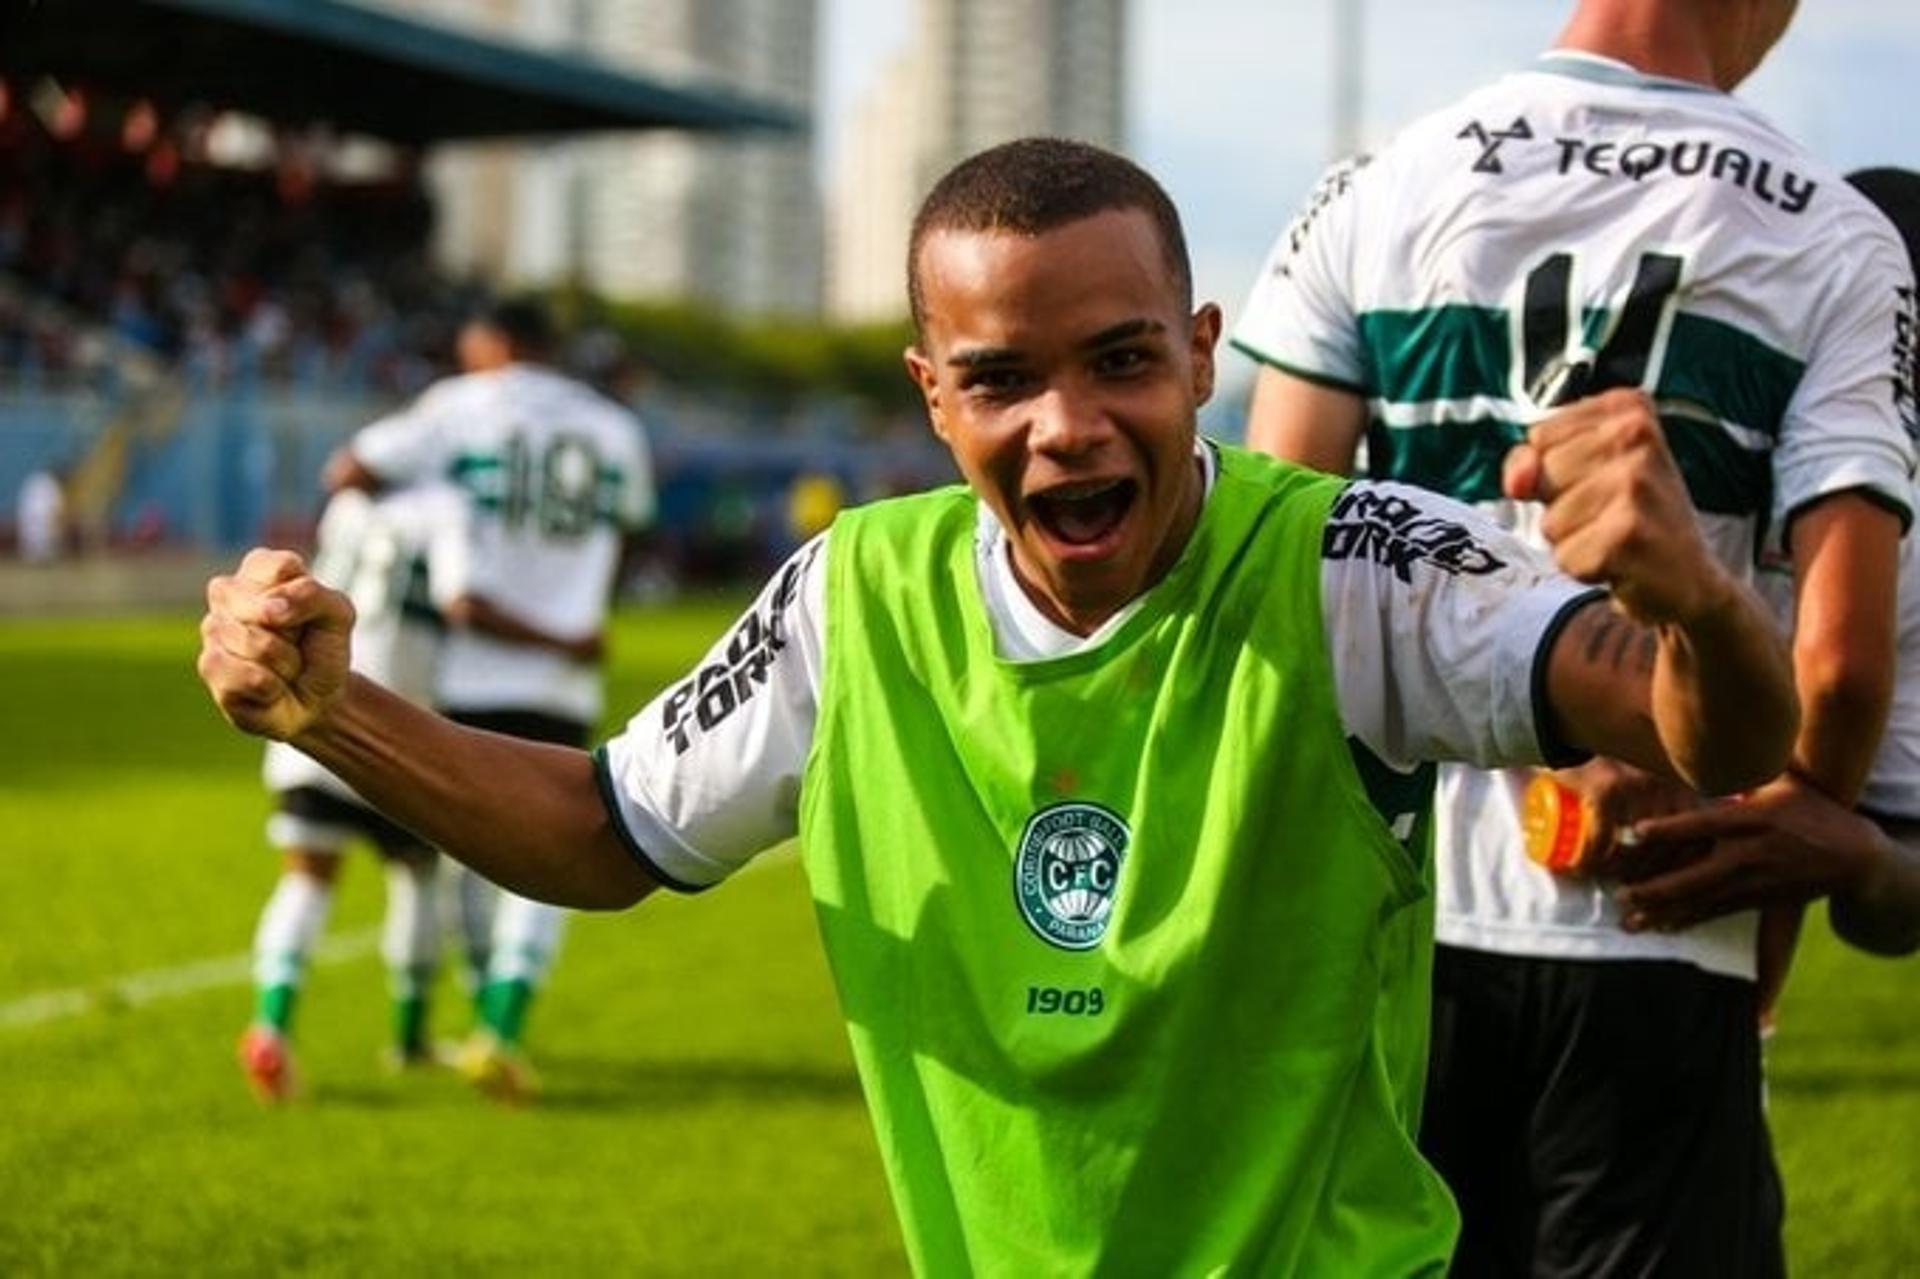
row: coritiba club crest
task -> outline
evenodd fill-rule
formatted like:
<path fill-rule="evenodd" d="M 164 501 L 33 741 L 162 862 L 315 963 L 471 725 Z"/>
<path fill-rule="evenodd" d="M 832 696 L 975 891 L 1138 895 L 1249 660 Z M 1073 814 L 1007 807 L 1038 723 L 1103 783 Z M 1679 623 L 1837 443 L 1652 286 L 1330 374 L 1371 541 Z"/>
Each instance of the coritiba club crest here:
<path fill-rule="evenodd" d="M 1098 804 L 1067 802 L 1048 806 L 1030 817 L 1020 837 L 1015 860 L 1015 893 L 1023 918 L 1043 940 L 1070 951 L 1095 947 L 1106 932 L 1112 913 L 1121 869 L 1130 841 L 1130 830 L 1118 815 Z"/>

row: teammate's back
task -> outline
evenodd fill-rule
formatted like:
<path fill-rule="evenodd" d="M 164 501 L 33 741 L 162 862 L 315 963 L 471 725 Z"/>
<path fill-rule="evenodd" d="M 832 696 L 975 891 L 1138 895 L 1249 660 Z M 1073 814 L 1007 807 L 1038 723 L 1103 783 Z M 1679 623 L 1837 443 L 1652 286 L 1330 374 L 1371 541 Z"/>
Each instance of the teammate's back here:
<path fill-rule="evenodd" d="M 469 589 L 538 629 L 559 636 L 591 635 L 603 627 L 626 530 L 643 523 L 652 510 L 650 469 L 639 424 L 631 414 L 583 385 L 539 365 L 516 363 L 504 368 L 468 374 L 441 384 L 415 411 L 430 420 L 451 423 L 443 447 L 445 472 L 471 496 Z M 558 653 L 463 629 L 452 635 L 442 673 L 441 700 L 449 706 L 556 702 L 586 720 L 598 714 L 597 679 Z"/>
<path fill-rule="evenodd" d="M 1522 520 L 1499 496 L 1498 460 L 1520 431 L 1554 404 L 1612 386 L 1643 386 L 1656 398 L 1710 539 L 1728 564 L 1751 571 L 1763 529 L 1776 530 L 1841 454 L 1859 458 L 1859 476 L 1907 465 L 1852 399 L 1885 368 L 1904 261 L 1886 220 L 1848 185 L 1737 98 L 1559 50 L 1410 125 L 1374 158 L 1336 169 L 1275 249 L 1235 342 L 1265 362 L 1348 383 L 1368 396 L 1370 472 L 1487 503 L 1511 525 Z M 1878 297 L 1885 330 L 1860 338 L 1862 297 Z M 1813 350 L 1852 349 L 1851 357 L 1808 366 Z"/>
<path fill-rule="evenodd" d="M 1522 534 L 1537 534 L 1540 508 L 1500 500 L 1502 456 L 1551 406 L 1620 387 L 1647 394 L 1716 555 L 1745 577 L 1776 552 L 1796 573 L 1794 659 L 1803 720 L 1792 771 L 1761 790 L 1768 797 L 1816 787 L 1850 805 L 1871 753 L 1891 671 L 1893 564 L 1911 497 L 1913 399 L 1899 345 L 1914 333 L 1912 276 L 1887 222 L 1830 171 L 1730 95 L 1786 28 L 1792 0 L 1579 0 L 1552 53 L 1412 124 L 1373 158 L 1336 169 L 1275 247 L 1235 341 L 1264 364 L 1250 414 L 1250 442 L 1325 467 L 1347 467 L 1364 432 L 1369 471 L 1471 499 Z M 1466 1220 L 1457 1266 L 1468 1273 L 1771 1273 L 1779 1261 L 1779 1219 L 1761 1106 L 1754 1019 L 1784 976 L 1793 920 L 1775 914 L 1762 934 L 1751 911 L 1679 931 L 1626 930 L 1613 883 L 1552 874 L 1524 856 L 1523 797 L 1530 775 L 1448 767 L 1436 790 L 1436 1016 L 1423 1145 L 1449 1180 Z M 1558 775 L 1585 800 L 1595 860 L 1612 852 L 1616 827 L 1693 799 L 1604 759 Z"/>

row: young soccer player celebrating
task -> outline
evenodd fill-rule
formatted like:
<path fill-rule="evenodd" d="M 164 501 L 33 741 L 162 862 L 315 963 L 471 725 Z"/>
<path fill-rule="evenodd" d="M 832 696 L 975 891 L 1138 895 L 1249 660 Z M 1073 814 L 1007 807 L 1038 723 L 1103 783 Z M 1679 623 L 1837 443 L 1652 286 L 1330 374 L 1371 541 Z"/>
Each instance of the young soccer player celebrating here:
<path fill-rule="evenodd" d="M 345 672 L 351 610 L 284 552 L 258 550 L 210 586 L 200 670 L 221 709 L 242 729 L 293 740 L 450 852 L 516 890 L 576 906 L 622 908 L 662 885 L 692 891 L 719 881 L 765 846 L 796 832 L 911 1258 L 924 1273 L 1080 1273 L 1115 1264 L 1146 1273 L 1226 1267 L 1304 1275 L 1432 1272 L 1444 1265 L 1457 1225 L 1448 1195 L 1413 1147 L 1426 1029 L 1430 910 L 1422 813 L 1434 758 L 1543 762 L 1600 750 L 1723 791 L 1772 776 L 1796 726 L 1785 655 L 1756 602 L 1707 553 L 1645 401 L 1628 393 L 1578 403 L 1538 427 L 1508 461 L 1508 485 L 1549 505 L 1548 530 L 1567 573 L 1611 588 L 1611 603 L 1459 505 L 1392 484 L 1346 483 L 1196 439 L 1195 413 L 1211 392 L 1219 309 L 1194 305 L 1179 219 L 1159 185 L 1126 160 L 1077 143 L 1028 139 L 974 156 L 937 184 L 915 221 L 908 275 L 919 335 L 906 361 L 968 484 L 847 512 L 795 557 L 705 661 L 594 756 L 462 730 Z"/>

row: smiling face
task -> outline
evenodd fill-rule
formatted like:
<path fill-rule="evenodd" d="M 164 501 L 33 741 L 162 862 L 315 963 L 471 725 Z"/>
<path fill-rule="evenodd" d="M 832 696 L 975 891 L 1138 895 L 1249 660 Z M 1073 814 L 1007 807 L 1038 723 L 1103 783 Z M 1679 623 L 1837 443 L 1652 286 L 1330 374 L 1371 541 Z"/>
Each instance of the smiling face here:
<path fill-rule="evenodd" d="M 942 229 L 926 235 L 914 266 L 923 309 L 920 341 L 905 358 L 926 400 L 934 430 L 952 451 L 960 471 L 1007 530 L 1016 576 L 1037 606 L 1066 628 L 1085 635 L 1160 579 L 1183 549 L 1199 512 L 1203 489 L 1193 453 L 1197 408 L 1211 395 L 1220 313 L 1211 303 L 1187 315 L 1184 284 L 1175 277 L 1155 223 L 1145 212 L 1129 208 L 1097 213 L 1037 234 Z"/>

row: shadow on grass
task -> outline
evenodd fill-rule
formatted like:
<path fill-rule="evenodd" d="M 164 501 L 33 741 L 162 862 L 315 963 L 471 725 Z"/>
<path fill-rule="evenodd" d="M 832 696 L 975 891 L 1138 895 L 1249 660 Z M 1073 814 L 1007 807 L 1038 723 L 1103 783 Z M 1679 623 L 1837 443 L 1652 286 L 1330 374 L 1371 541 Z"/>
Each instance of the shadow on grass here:
<path fill-rule="evenodd" d="M 644 1060 L 537 1054 L 536 1063 L 544 1072 L 547 1085 L 538 1102 L 541 1109 L 614 1111 L 631 1108 L 695 1108 L 728 1101 L 805 1101 L 860 1105 L 863 1097 L 852 1067 L 703 1059 L 681 1060 Z"/>
<path fill-rule="evenodd" d="M 308 1086 L 305 1100 L 308 1104 L 319 1107 L 336 1107 L 373 1111 L 417 1110 L 421 1108 L 423 1096 L 418 1090 L 401 1090 L 392 1086 L 362 1085 L 347 1083 L 313 1083 Z"/>
<path fill-rule="evenodd" d="M 807 1102 L 862 1107 L 861 1089 L 851 1067 L 704 1059 L 645 1060 L 535 1053 L 534 1060 L 544 1085 L 533 1108 L 538 1111 L 614 1113 L 629 1110 L 698 1109 L 718 1104 L 747 1101 L 758 1103 Z M 424 1111 L 470 1107 L 482 1100 L 451 1071 L 434 1071 L 406 1081 L 374 1083 L 308 1081 L 300 1102 L 308 1106 L 374 1112 Z"/>

